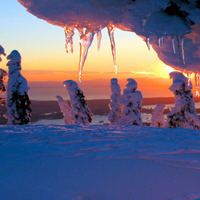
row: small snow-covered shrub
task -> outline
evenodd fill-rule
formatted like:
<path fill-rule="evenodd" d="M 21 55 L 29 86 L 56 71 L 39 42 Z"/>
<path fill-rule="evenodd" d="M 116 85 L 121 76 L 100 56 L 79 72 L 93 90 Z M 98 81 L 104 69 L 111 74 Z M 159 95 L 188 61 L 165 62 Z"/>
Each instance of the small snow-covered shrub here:
<path fill-rule="evenodd" d="M 64 81 L 64 83 L 70 97 L 71 111 L 71 120 L 76 124 L 81 124 L 88 125 L 92 122 L 92 118 L 93 114 L 92 113 L 88 107 L 86 101 L 85 102 L 85 97 L 83 94 L 82 90 L 79 89 L 78 85 L 75 81 L 71 80 Z"/>
<path fill-rule="evenodd" d="M 111 102 L 109 104 L 110 111 L 109 111 L 107 119 L 110 123 L 110 124 L 114 125 L 115 124 L 120 124 L 121 116 L 121 107 L 120 103 L 121 91 L 120 87 L 118 83 L 118 80 L 116 78 L 112 78 L 114 79 L 111 79 L 111 93 L 112 91 L 111 98 L 110 96 Z"/>
<path fill-rule="evenodd" d="M 123 105 L 123 109 L 121 121 L 121 124 L 124 125 L 130 124 L 135 125 L 142 125 L 141 114 L 142 99 L 143 99 L 142 95 L 140 91 L 136 91 L 137 87 L 137 82 L 133 79 L 127 79 L 128 83 L 126 86 L 126 89 L 124 89 L 123 94 L 120 99 L 120 101 Z"/>
<path fill-rule="evenodd" d="M 165 126 L 167 127 L 174 128 L 179 127 L 193 129 L 200 129 L 200 121 L 196 113 L 195 112 L 195 107 L 193 99 L 193 94 L 191 93 L 192 85 L 191 81 L 188 85 L 188 80 L 182 73 L 178 72 L 172 72 L 171 71 L 170 76 L 173 80 L 173 82 L 170 88 L 169 88 L 173 93 L 175 97 L 175 107 L 173 107 L 171 111 L 167 116 L 167 120 Z"/>
<path fill-rule="evenodd" d="M 163 112 L 165 105 L 163 104 L 158 104 L 154 109 L 152 115 L 151 122 L 151 126 L 154 127 L 164 127 L 164 116 Z"/>
<path fill-rule="evenodd" d="M 27 84 L 27 80 L 22 76 L 20 72 L 21 68 L 21 56 L 17 50 L 13 50 L 7 58 L 9 60 L 7 64 L 9 70 L 8 77 L 7 99 L 7 112 L 6 116 L 8 119 L 7 125 L 21 125 L 26 124 L 30 121 L 31 117 L 31 103 L 29 99 L 28 92 L 29 88 Z"/>
<path fill-rule="evenodd" d="M 56 96 L 56 98 L 57 100 L 62 113 L 63 113 L 64 119 L 63 117 L 64 123 L 65 124 L 73 124 L 73 121 L 71 119 L 71 108 L 68 103 L 67 101 L 63 100 L 63 98 L 59 96 Z"/>

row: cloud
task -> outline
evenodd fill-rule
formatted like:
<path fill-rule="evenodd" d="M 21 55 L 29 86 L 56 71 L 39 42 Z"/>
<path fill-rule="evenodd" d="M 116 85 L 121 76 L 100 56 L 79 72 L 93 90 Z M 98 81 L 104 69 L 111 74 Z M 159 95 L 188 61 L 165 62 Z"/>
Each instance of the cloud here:
<path fill-rule="evenodd" d="M 138 74 L 151 75 L 155 75 L 157 73 L 145 71 L 131 71 L 132 74 Z"/>

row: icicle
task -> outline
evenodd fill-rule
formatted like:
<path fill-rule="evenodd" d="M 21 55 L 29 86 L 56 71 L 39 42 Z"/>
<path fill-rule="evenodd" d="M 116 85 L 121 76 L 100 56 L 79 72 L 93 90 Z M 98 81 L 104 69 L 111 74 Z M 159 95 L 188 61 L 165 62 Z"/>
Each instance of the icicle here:
<path fill-rule="evenodd" d="M 144 28 L 146 23 L 146 19 L 140 19 L 140 22 L 143 33 L 144 32 Z"/>
<path fill-rule="evenodd" d="M 116 25 L 111 25 L 106 28 L 108 28 L 109 38 L 110 36 L 111 48 L 113 57 L 113 61 L 115 66 L 115 74 L 117 74 L 117 70 L 116 57 L 116 50 L 114 36 L 114 32 L 116 27 L 114 26 Z"/>
<path fill-rule="evenodd" d="M 164 37 L 162 37 L 160 38 L 161 42 L 161 46 L 162 45 L 164 44 L 163 40 L 164 42 Z"/>
<path fill-rule="evenodd" d="M 195 80 L 196 92 L 196 96 L 199 97 L 200 95 L 199 88 L 200 90 L 199 79 L 199 73 L 195 73 Z"/>
<path fill-rule="evenodd" d="M 150 49 L 150 38 L 146 38 L 145 41 L 148 48 L 149 51 Z"/>
<path fill-rule="evenodd" d="M 97 32 L 97 50 L 99 51 L 100 50 L 101 42 L 102 35 L 101 30 Z"/>
<path fill-rule="evenodd" d="M 65 26 L 64 29 L 66 40 L 65 46 L 67 54 L 68 52 L 68 44 L 70 44 L 70 50 L 72 54 L 73 52 L 73 39 L 74 31 L 74 27 L 69 27 Z"/>
<path fill-rule="evenodd" d="M 172 45 L 174 54 L 176 54 L 175 44 L 175 40 L 174 37 L 171 37 Z"/>
<path fill-rule="evenodd" d="M 83 67 L 86 59 L 87 58 L 88 50 L 92 43 L 94 36 L 94 32 L 90 32 L 86 30 L 85 34 L 83 34 L 80 38 L 80 42 L 79 40 L 80 46 L 80 53 L 79 68 L 79 80 L 81 83 L 82 71 Z"/>
<path fill-rule="evenodd" d="M 158 47 L 160 47 L 161 43 L 161 38 L 159 36 L 158 41 Z"/>
<path fill-rule="evenodd" d="M 187 72 L 188 84 L 189 87 L 191 83 L 191 73 L 189 72 Z"/>
<path fill-rule="evenodd" d="M 84 28 L 77 28 L 77 29 L 79 33 L 79 37 L 82 37 L 80 36 L 84 35 Z"/>
<path fill-rule="evenodd" d="M 185 61 L 184 48 L 184 41 L 183 36 L 178 36 L 177 38 L 179 53 L 180 57 L 183 64 L 185 65 Z"/>

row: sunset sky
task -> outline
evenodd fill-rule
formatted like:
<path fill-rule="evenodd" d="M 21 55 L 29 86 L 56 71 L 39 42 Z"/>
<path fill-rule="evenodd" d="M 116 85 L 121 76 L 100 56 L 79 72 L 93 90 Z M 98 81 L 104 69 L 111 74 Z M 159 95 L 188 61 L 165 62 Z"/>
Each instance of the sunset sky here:
<path fill-rule="evenodd" d="M 79 38 L 77 30 L 74 36 L 74 52 L 73 54 L 65 52 L 65 39 L 64 30 L 60 27 L 49 24 L 43 20 L 39 19 L 27 12 L 25 8 L 19 4 L 17 0 L 1 1 L 1 9 L 0 18 L 1 20 L 0 43 L 4 48 L 7 55 L 13 50 L 15 49 L 19 51 L 22 57 L 22 74 L 26 77 L 28 81 L 57 81 L 61 83 L 65 80 L 70 79 L 78 81 L 79 44 Z M 143 90 L 144 96 L 157 96 L 172 95 L 167 88 L 171 85 L 165 85 L 165 89 L 161 88 L 159 89 L 160 84 L 155 84 L 157 78 L 165 78 L 164 82 L 171 83 L 168 79 L 171 68 L 167 66 L 159 60 L 153 49 L 149 52 L 144 41 L 133 33 L 122 31 L 117 29 L 115 33 L 115 39 L 117 51 L 117 58 L 118 74 L 114 75 L 114 68 L 109 38 L 105 28 L 102 32 L 102 40 L 100 52 L 97 51 L 97 43 L 96 36 L 89 51 L 83 71 L 83 86 L 85 81 L 88 81 L 96 79 L 107 79 L 108 85 L 110 78 L 126 79 L 132 77 L 144 84 L 145 80 L 148 82 L 148 92 L 146 87 L 139 85 L 139 89 Z M 8 62 L 4 56 L 3 60 L 0 64 L 0 67 L 7 70 L 6 63 Z M 150 85 L 152 85 L 152 95 L 150 92 Z M 159 88 L 157 93 L 156 89 L 155 85 Z M 162 92 L 158 93 L 160 89 Z"/>

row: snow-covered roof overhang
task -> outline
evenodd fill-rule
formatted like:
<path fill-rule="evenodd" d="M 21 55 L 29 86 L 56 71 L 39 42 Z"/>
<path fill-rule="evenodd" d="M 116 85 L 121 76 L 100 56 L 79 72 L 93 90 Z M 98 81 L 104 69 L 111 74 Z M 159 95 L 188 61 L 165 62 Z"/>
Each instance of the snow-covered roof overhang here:
<path fill-rule="evenodd" d="M 116 67 L 116 61 L 114 37 L 114 31 L 116 27 L 122 30 L 134 32 L 138 35 L 143 38 L 149 49 L 151 44 L 157 53 L 159 58 L 165 63 L 170 66 L 183 71 L 194 72 L 200 72 L 200 56 L 199 52 L 200 46 L 200 0 L 115 0 L 44 0 L 18 0 L 30 13 L 52 24 L 63 27 L 65 28 L 66 40 L 66 47 L 69 43 L 71 46 L 71 52 L 73 52 L 72 39 L 74 32 L 74 28 L 79 29 L 81 50 L 82 54 L 80 57 L 79 74 L 81 76 L 82 70 L 87 54 L 89 48 L 96 32 L 100 43 L 101 37 L 100 29 L 107 27 L 111 41 L 112 51 L 114 63 Z"/>

